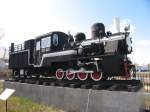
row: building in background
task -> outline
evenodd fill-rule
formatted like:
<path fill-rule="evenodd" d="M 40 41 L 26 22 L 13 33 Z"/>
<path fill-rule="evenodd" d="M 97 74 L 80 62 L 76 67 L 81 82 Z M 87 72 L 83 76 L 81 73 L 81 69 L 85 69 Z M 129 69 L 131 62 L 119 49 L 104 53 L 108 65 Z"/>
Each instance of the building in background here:
<path fill-rule="evenodd" d="M 150 63 L 146 66 L 148 66 L 148 70 L 150 73 Z"/>
<path fill-rule="evenodd" d="M 8 66 L 8 50 L 4 47 L 0 46 L 0 69 L 7 68 Z"/>
<path fill-rule="evenodd" d="M 6 64 L 5 61 L 0 59 L 0 69 L 6 68 Z"/>
<path fill-rule="evenodd" d="M 136 71 L 139 72 L 148 72 L 148 66 L 146 65 L 142 65 L 144 66 L 136 66 Z"/>

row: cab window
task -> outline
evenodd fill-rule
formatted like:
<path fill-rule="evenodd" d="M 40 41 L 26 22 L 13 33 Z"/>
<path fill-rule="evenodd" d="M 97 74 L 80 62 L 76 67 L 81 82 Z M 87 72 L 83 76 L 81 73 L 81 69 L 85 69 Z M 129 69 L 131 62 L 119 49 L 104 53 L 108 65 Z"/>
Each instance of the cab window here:
<path fill-rule="evenodd" d="M 41 41 L 41 47 L 43 52 L 46 51 L 50 51 L 51 41 L 50 42 L 50 37 L 44 37 L 46 38 L 42 38 Z"/>
<path fill-rule="evenodd" d="M 36 44 L 36 49 L 37 51 L 40 50 L 40 41 L 37 41 Z"/>

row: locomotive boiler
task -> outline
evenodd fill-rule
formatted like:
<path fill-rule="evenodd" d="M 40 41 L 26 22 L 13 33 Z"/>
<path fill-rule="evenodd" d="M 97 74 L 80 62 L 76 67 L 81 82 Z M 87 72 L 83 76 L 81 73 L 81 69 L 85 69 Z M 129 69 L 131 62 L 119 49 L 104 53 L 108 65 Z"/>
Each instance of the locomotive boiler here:
<path fill-rule="evenodd" d="M 10 48 L 9 59 L 9 68 L 13 70 L 12 75 L 14 78 L 19 77 L 27 78 L 44 76 L 45 77 L 53 77 L 59 80 L 67 79 L 71 81 L 72 80 L 78 80 L 82 81 L 89 80 L 98 81 L 103 80 L 107 80 L 108 77 L 119 76 L 128 77 L 126 78 L 132 77 L 135 73 L 134 66 L 127 56 L 129 54 L 132 52 L 132 41 L 130 35 L 130 31 L 129 33 L 125 28 L 124 32 L 113 33 L 109 32 L 105 32 L 105 27 L 103 23 L 95 23 L 91 29 L 91 34 L 92 34 L 91 38 L 87 38 L 85 34 L 81 32 L 77 33 L 74 37 L 70 34 L 67 34 L 63 32 L 58 31 L 54 31 L 37 37 L 35 39 L 31 39 L 26 41 L 22 44 L 18 45 L 11 44 Z"/>

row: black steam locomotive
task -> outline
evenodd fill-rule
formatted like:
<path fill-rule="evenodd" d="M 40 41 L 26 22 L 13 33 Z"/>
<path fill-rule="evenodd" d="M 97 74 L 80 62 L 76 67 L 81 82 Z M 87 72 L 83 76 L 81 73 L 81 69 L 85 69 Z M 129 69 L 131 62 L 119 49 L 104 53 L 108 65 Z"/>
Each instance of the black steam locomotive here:
<path fill-rule="evenodd" d="M 54 77 L 59 80 L 66 79 L 70 80 L 74 80 L 74 79 L 83 81 L 89 79 L 96 81 L 105 80 L 109 77 L 117 76 L 132 77 L 135 73 L 134 66 L 127 56 L 129 54 L 132 52 L 132 48 L 131 44 L 132 42 L 129 33 L 126 29 L 122 32 L 112 34 L 111 32 L 105 32 L 105 27 L 103 23 L 97 23 L 92 26 L 92 39 L 86 39 L 85 33 L 77 33 L 74 37 L 70 34 L 66 34 L 62 32 L 56 31 L 45 34 L 33 39 L 28 40 L 24 42 L 24 44 L 17 45 L 11 44 L 9 56 L 9 67 L 13 72 L 12 77 L 20 77 L 29 78 L 34 76 L 38 77 L 42 76 L 47 77 Z"/>

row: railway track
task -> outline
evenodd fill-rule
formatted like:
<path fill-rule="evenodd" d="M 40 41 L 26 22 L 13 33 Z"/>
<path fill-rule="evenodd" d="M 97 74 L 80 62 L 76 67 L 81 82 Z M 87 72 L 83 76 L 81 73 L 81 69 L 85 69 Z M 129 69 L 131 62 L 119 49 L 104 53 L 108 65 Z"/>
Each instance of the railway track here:
<path fill-rule="evenodd" d="M 100 81 L 96 82 L 91 80 L 82 81 L 82 82 L 78 80 L 69 81 L 64 79 L 65 80 L 57 80 L 54 78 L 41 78 L 37 79 L 35 78 L 25 79 L 17 78 L 19 79 L 11 80 L 13 79 L 9 80 L 5 80 L 11 82 L 16 82 L 29 84 L 33 84 L 49 86 L 64 87 L 77 88 L 86 89 L 101 90 L 118 91 L 122 91 L 135 92 L 141 89 L 143 86 L 142 82 L 139 80 L 110 80 Z"/>

